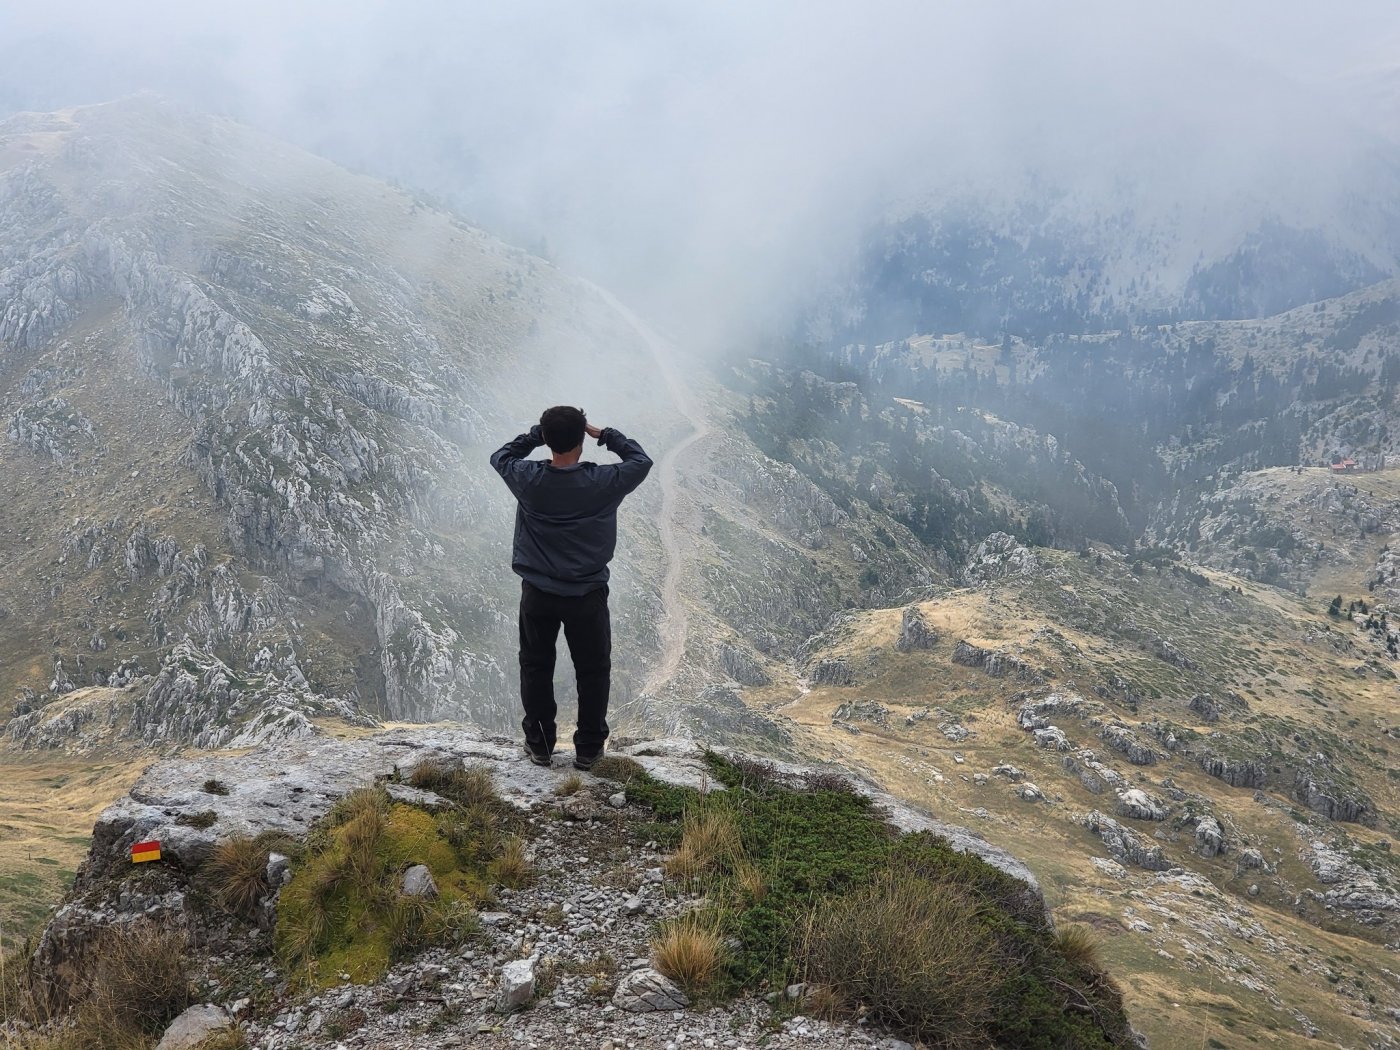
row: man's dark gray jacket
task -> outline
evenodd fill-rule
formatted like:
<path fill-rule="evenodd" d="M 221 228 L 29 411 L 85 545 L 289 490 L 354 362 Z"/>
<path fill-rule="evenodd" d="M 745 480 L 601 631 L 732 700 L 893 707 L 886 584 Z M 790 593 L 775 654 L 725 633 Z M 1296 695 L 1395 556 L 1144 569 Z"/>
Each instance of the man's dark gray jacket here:
<path fill-rule="evenodd" d="M 518 436 L 491 455 L 491 463 L 518 500 L 514 537 L 513 568 L 523 579 L 546 592 L 571 596 L 585 594 L 607 583 L 616 544 L 616 513 L 621 501 L 645 479 L 653 463 L 638 443 L 610 427 L 602 430 L 597 442 L 622 459 L 618 464 L 579 463 L 560 469 L 543 460 L 528 460 L 529 453 L 544 444 L 539 425 Z"/>

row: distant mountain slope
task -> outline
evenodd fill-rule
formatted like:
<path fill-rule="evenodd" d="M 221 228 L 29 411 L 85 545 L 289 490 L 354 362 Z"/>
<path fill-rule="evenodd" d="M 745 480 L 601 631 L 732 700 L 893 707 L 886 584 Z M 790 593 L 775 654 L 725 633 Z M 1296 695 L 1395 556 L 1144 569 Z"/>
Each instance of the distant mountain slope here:
<path fill-rule="evenodd" d="M 142 97 L 52 114 L 22 114 L 0 125 L 0 405 L 8 440 L 0 444 L 0 479 L 14 496 L 1 506 L 0 695 L 18 698 L 8 735 L 25 746 L 93 745 L 113 735 L 215 746 L 304 731 L 315 718 L 468 719 L 503 730 L 516 724 L 515 578 L 508 568 L 513 505 L 485 458 L 551 403 L 582 403 L 593 420 L 634 432 L 657 459 L 694 429 L 635 321 L 594 288 L 407 195 L 234 124 Z M 794 646 L 844 601 L 861 569 L 847 554 L 825 589 L 811 595 L 811 554 L 845 531 L 866 535 L 857 519 L 818 516 L 789 536 L 803 482 L 779 473 L 741 436 L 707 436 L 682 461 L 682 495 L 665 513 L 686 516 L 683 573 L 665 595 L 659 483 L 648 482 L 626 506 L 613 581 L 618 711 L 675 726 L 698 709 L 718 728 L 715 704 L 685 705 L 724 675 L 715 637 L 751 647 L 723 618 L 707 617 L 696 575 L 734 553 L 698 531 L 702 504 L 733 521 L 732 543 L 771 545 L 788 567 L 762 583 L 783 610 L 765 636 Z M 681 681 L 656 703 L 632 704 L 656 661 L 667 599 L 695 608 Z M 918 547 L 886 555 L 888 586 L 928 579 Z M 701 408 L 719 393 L 686 377 Z"/>
<path fill-rule="evenodd" d="M 226 122 L 195 117 L 146 98 L 47 116 L 22 116 L 4 124 L 0 220 L 0 328 L 9 436 L 3 468 L 20 490 L 4 511 L 27 525 L 7 533 L 17 559 L 6 585 L 10 686 L 36 689 L 160 674 L 142 703 L 159 707 L 192 693 L 221 697 L 213 724 L 183 730 L 147 710 L 146 733 L 219 740 L 241 721 L 240 699 L 281 691 L 299 711 L 318 693 L 387 717 L 430 717 L 467 706 L 488 721 L 511 676 L 498 657 L 510 625 L 499 614 L 511 585 L 504 539 L 511 512 L 483 461 L 492 444 L 518 431 L 542 398 L 578 394 L 579 356 L 631 361 L 616 377 L 616 405 L 656 379 L 649 355 L 616 312 L 549 266 L 396 192 Z M 628 569 L 646 566 L 643 553 L 618 575 L 624 609 L 650 601 Z M 657 415 L 634 413 L 629 425 L 664 443 L 663 401 Z M 638 629 L 620 662 L 632 664 L 654 639 Z M 176 640 L 188 651 L 177 667 L 165 655 Z"/>
<path fill-rule="evenodd" d="M 1007 332 L 1028 339 L 1171 321 L 1255 318 L 1354 291 L 1400 272 L 1400 170 L 1394 145 L 1355 134 L 1333 155 L 1306 155 L 1298 143 L 1297 171 L 1275 171 L 1251 183 L 1248 171 L 1198 171 L 1184 158 L 1159 150 L 1172 177 L 1155 172 L 1149 160 L 1117 158 L 1096 177 L 990 175 L 984 187 L 918 195 L 896 204 L 868 231 L 846 276 L 815 299 L 806 317 L 803 337 L 820 345 L 897 340 L 918 332 L 968 332 L 992 340 Z"/>

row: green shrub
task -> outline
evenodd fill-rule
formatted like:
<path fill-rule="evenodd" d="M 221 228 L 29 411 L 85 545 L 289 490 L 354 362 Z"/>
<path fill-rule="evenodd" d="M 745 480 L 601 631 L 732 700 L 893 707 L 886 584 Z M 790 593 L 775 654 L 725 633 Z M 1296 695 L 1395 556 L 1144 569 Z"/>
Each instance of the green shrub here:
<path fill-rule="evenodd" d="M 878 877 L 871 885 L 844 896 L 825 899 L 811 914 L 799 953 L 807 981 L 828 988 L 851 1017 L 868 1016 L 875 1022 L 933 1045 L 948 1047 L 983 1046 L 994 1006 L 993 997 L 1000 962 L 993 937 L 979 922 L 977 902 L 956 886 L 891 870 Z"/>
<path fill-rule="evenodd" d="M 1045 915 L 1043 899 L 1030 886 L 929 833 L 903 835 L 885 824 L 866 799 L 844 782 L 797 792 L 770 782 L 747 790 L 745 773 L 717 755 L 706 757 L 713 776 L 729 789 L 703 797 L 696 791 L 659 785 L 644 773 L 633 773 L 627 789 L 631 800 L 654 799 L 655 829 L 676 828 L 677 852 L 666 864 L 671 873 L 693 881 L 715 905 L 720 938 L 738 946 L 727 953 L 712 986 L 715 993 L 736 993 L 808 980 L 814 993 L 813 1008 L 833 1016 L 876 1011 L 886 1024 L 931 1046 L 1104 1047 L 1132 1045 L 1119 993 L 1074 933 L 1058 940 Z M 943 975 L 935 989 L 917 961 Z M 978 981 L 962 981 L 955 968 L 979 975 Z"/>

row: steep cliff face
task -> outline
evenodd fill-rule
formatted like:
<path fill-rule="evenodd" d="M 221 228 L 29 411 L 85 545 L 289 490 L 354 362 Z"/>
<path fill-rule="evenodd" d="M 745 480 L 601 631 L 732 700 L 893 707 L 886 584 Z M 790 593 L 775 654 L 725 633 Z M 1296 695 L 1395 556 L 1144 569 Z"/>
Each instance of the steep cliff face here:
<path fill-rule="evenodd" d="M 513 505 L 485 457 L 551 403 L 583 403 L 593 419 L 635 433 L 656 458 L 698 430 L 669 503 L 653 479 L 625 505 L 613 585 L 617 709 L 654 730 L 702 723 L 719 732 L 749 721 L 738 703 L 713 703 L 728 676 L 717 643 L 780 658 L 848 600 L 874 557 L 887 601 L 927 588 L 939 571 L 918 549 L 876 544 L 874 514 L 842 510 L 793 470 L 770 461 L 730 427 L 697 430 L 696 412 L 728 413 L 724 394 L 691 373 L 608 295 L 409 196 L 225 121 L 184 113 L 150 97 L 50 114 L 18 116 L 0 125 L 0 410 L 8 440 L 0 445 L 0 473 L 14 497 L 0 508 L 0 549 L 10 570 L 0 582 L 0 694 L 16 697 L 9 738 L 22 747 L 56 747 L 77 719 L 88 734 L 215 746 L 302 734 L 320 717 L 425 720 L 460 716 L 502 730 L 515 722 L 515 579 L 508 569 Z M 680 676 L 657 702 L 636 703 L 680 604 L 691 610 Z M 52 701 L 96 687 L 79 705 Z M 662 512 L 680 521 L 679 531 L 658 528 Z"/>
<path fill-rule="evenodd" d="M 10 440 L 0 463 L 17 496 L 6 509 L 12 571 L 0 597 L 8 618 L 5 687 L 35 699 L 87 685 L 136 686 L 132 723 L 140 737 L 220 744 L 274 721 L 284 733 L 319 712 L 357 709 L 386 717 L 428 719 L 455 711 L 493 722 L 513 679 L 499 657 L 509 636 L 508 503 L 484 464 L 485 454 L 548 400 L 586 400 L 577 360 L 630 362 L 609 384 L 615 407 L 646 386 L 662 390 L 653 360 L 630 325 L 588 289 L 537 260 L 396 192 L 222 121 L 184 115 L 148 98 L 45 116 L 20 116 L 0 127 L 0 387 Z M 654 645 L 654 596 L 635 570 L 649 568 L 645 492 L 631 518 L 631 559 L 619 574 L 623 673 Z M 664 394 L 620 420 L 660 445 L 670 438 Z"/>

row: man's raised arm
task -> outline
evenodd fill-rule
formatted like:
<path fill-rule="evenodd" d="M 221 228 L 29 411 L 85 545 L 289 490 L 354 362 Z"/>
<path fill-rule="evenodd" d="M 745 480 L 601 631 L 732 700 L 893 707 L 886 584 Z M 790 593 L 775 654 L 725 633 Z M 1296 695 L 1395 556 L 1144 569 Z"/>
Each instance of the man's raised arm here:
<path fill-rule="evenodd" d="M 615 466 L 618 476 L 618 486 L 624 495 L 634 490 L 644 480 L 651 468 L 653 462 L 637 441 L 628 438 L 615 428 L 609 427 L 594 432 L 596 428 L 589 427 L 590 436 L 596 437 L 598 442 L 620 458 L 621 462 Z"/>
<path fill-rule="evenodd" d="M 519 435 L 512 439 L 491 455 L 490 460 L 491 465 L 514 491 L 518 467 L 529 455 L 532 451 L 545 443 L 541 431 L 541 427 L 537 424 L 528 431 Z"/>

